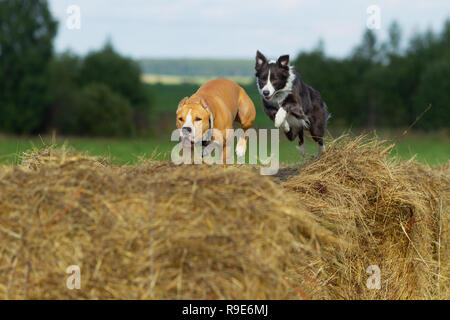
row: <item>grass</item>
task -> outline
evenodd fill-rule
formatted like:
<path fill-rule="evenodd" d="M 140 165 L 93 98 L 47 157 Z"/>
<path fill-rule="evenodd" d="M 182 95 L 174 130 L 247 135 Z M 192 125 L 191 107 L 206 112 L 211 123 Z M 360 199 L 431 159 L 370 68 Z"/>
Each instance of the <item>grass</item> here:
<path fill-rule="evenodd" d="M 62 138 L 56 139 L 56 144 L 60 146 L 65 143 L 79 151 L 88 153 L 90 155 L 111 157 L 114 163 L 122 165 L 135 163 L 141 157 L 148 157 L 153 156 L 157 159 L 164 160 L 170 160 L 170 151 L 177 142 L 170 142 L 168 137 L 167 140 L 145 139 L 99 139 L 77 138 Z M 450 148 L 447 147 L 450 143 L 450 137 L 436 133 L 425 134 L 411 133 L 399 141 L 394 148 L 391 154 L 407 160 L 416 155 L 416 160 L 431 165 L 435 165 L 447 162 L 450 158 Z M 46 143 L 48 144 L 52 142 L 52 138 L 25 138 L 0 136 L 0 163 L 16 163 L 20 153 L 34 147 L 39 147 Z M 280 162 L 289 163 L 294 163 L 302 161 L 296 148 L 296 143 L 288 141 L 281 136 L 280 147 Z M 317 146 L 309 137 L 305 137 L 308 156 L 315 155 L 317 151 Z M 380 138 L 391 139 L 387 134 L 379 134 Z"/>
<path fill-rule="evenodd" d="M 151 121 L 160 134 L 160 138 L 146 139 L 95 139 L 71 137 L 67 138 L 60 137 L 56 141 L 57 145 L 67 144 L 79 151 L 86 152 L 90 155 L 101 156 L 110 156 L 116 164 L 134 164 L 140 156 L 148 157 L 153 154 L 158 159 L 170 160 L 170 152 L 176 143 L 170 141 L 169 137 L 174 123 L 174 115 L 180 100 L 186 96 L 190 96 L 199 88 L 199 84 L 192 83 L 170 84 L 145 84 L 146 90 L 152 98 L 152 117 Z M 448 132 L 422 133 L 411 132 L 405 137 L 399 141 L 391 154 L 405 159 L 409 159 L 415 155 L 418 161 L 434 165 L 447 162 L 450 158 L 450 137 Z M 29 148 L 42 146 L 43 142 L 40 138 L 36 137 L 31 138 L 0 136 L 0 163 L 14 163 L 18 161 L 18 155 Z M 249 84 L 241 84 L 254 103 L 257 111 L 254 126 L 258 128 L 273 128 L 273 122 L 262 112 L 261 100 L 256 86 L 253 82 Z M 294 163 L 302 161 L 296 148 L 296 143 L 287 141 L 280 133 L 280 161 L 286 163 Z M 378 137 L 389 140 L 394 140 L 403 130 L 390 130 L 392 131 L 382 130 Z M 308 156 L 315 155 L 317 151 L 317 145 L 305 134 L 306 147 Z M 340 136 L 341 132 L 333 128 L 333 117 L 330 123 L 330 129 L 334 137 Z M 52 142 L 52 138 L 45 138 L 44 142 L 48 144 Z"/>

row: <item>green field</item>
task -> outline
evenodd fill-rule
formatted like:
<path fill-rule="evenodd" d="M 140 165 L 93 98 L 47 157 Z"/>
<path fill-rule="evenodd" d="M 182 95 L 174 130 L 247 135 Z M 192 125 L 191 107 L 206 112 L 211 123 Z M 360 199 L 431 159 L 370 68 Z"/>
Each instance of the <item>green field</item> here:
<path fill-rule="evenodd" d="M 162 160 L 166 160 L 170 159 L 170 151 L 176 142 L 170 142 L 169 135 L 166 140 L 144 139 L 122 139 L 124 140 L 75 138 L 56 139 L 56 145 L 62 146 L 64 144 L 72 147 L 81 152 L 86 152 L 90 155 L 110 157 L 114 163 L 121 164 L 132 164 L 138 161 L 139 157 L 154 158 Z M 419 134 L 413 133 L 408 135 L 398 142 L 392 152 L 392 156 L 398 156 L 404 159 L 409 159 L 415 155 L 418 161 L 432 165 L 435 165 L 447 162 L 450 158 L 450 137 L 436 133 L 430 134 Z M 45 144 L 52 144 L 52 138 L 24 138 L 6 137 L 4 136 L 0 138 L 0 163 L 17 163 L 18 159 L 18 155 L 22 152 L 34 147 L 41 147 Z M 286 163 L 302 162 L 294 143 L 292 143 L 281 137 L 280 146 L 280 161 Z M 315 155 L 317 151 L 317 147 L 308 136 L 306 139 L 306 147 L 309 155 Z M 379 137 L 386 138 L 386 135 L 380 134 Z"/>
<path fill-rule="evenodd" d="M 170 151 L 176 143 L 170 141 L 170 134 L 175 124 L 175 113 L 178 103 L 183 97 L 192 95 L 198 88 L 199 84 L 184 83 L 180 84 L 146 84 L 146 89 L 152 98 L 152 108 L 151 119 L 153 134 L 153 138 L 124 139 L 88 138 L 70 137 L 66 138 L 60 137 L 54 142 L 59 146 L 66 144 L 81 152 L 86 152 L 90 155 L 111 157 L 116 164 L 133 164 L 141 157 L 152 157 L 157 159 L 166 160 L 170 159 Z M 412 131 L 398 142 L 392 152 L 392 156 L 398 156 L 404 159 L 409 159 L 414 156 L 421 162 L 435 165 L 447 162 L 450 158 L 450 137 L 447 131 L 428 133 L 419 133 Z M 16 163 L 20 153 L 34 147 L 41 147 L 46 144 L 51 144 L 53 140 L 49 137 L 42 139 L 38 137 L 16 137 L 0 136 L 0 163 Z M 254 127 L 259 128 L 273 128 L 273 123 L 262 111 L 261 101 L 255 83 L 242 85 L 255 104 L 257 112 Z M 296 143 L 287 141 L 280 133 L 280 161 L 286 163 L 302 162 L 296 147 Z M 377 134 L 380 138 L 393 141 L 401 134 L 402 129 L 391 129 L 389 130 L 378 130 Z M 341 135 L 345 130 L 336 129 L 335 116 L 330 120 L 328 140 Z M 317 145 L 305 134 L 306 145 L 308 156 L 315 155 L 317 151 Z M 355 135 L 361 133 L 356 130 Z"/>
<path fill-rule="evenodd" d="M 141 59 L 139 62 L 141 69 L 144 74 L 152 74 L 181 76 L 188 77 L 192 76 L 197 77 L 251 77 L 254 73 L 254 65 L 255 63 L 253 59 L 204 59 L 201 58 L 197 59 Z"/>

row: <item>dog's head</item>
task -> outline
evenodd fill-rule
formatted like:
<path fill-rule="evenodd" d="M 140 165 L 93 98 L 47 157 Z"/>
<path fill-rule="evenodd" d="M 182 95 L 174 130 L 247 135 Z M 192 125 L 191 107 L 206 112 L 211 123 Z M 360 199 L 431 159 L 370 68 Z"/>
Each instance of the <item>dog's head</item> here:
<path fill-rule="evenodd" d="M 285 88 L 288 82 L 290 75 L 289 59 L 289 55 L 284 55 L 279 57 L 277 61 L 268 61 L 266 57 L 259 51 L 257 51 L 255 68 L 256 72 L 257 85 L 261 95 L 266 101 L 270 101 L 279 91 Z"/>
<path fill-rule="evenodd" d="M 176 125 L 178 129 L 181 129 L 181 138 L 184 144 L 192 144 L 201 143 L 203 137 L 208 129 L 210 129 L 212 116 L 210 107 L 204 99 L 200 98 L 194 98 L 190 99 L 187 97 L 182 99 L 178 106 L 176 114 L 177 116 Z"/>

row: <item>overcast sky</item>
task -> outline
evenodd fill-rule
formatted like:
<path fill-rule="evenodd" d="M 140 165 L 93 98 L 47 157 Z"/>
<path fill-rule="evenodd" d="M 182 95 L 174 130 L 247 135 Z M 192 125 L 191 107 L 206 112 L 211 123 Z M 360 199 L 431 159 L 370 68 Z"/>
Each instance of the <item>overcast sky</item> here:
<path fill-rule="evenodd" d="M 256 48 L 270 56 L 277 56 L 285 53 L 294 55 L 303 50 L 309 50 L 315 47 L 320 39 L 324 40 L 326 52 L 333 56 L 345 56 L 358 43 L 365 28 L 368 15 L 366 11 L 369 6 L 375 4 L 381 9 L 381 27 L 377 32 L 383 39 L 386 35 L 388 26 L 394 19 L 399 22 L 406 37 L 415 31 L 423 31 L 429 28 L 440 31 L 444 22 L 450 15 L 450 0 L 425 0 L 421 1 L 403 0 L 370 1 L 360 0 L 339 1 L 295 0 L 137 0 L 49 0 L 51 11 L 60 23 L 59 30 L 55 45 L 58 52 L 68 49 L 80 54 L 100 48 L 108 37 L 122 54 L 136 58 L 149 57 L 254 58 Z M 66 25 L 68 16 L 67 9 L 70 5 L 78 5 L 81 11 L 81 29 L 70 30 Z"/>

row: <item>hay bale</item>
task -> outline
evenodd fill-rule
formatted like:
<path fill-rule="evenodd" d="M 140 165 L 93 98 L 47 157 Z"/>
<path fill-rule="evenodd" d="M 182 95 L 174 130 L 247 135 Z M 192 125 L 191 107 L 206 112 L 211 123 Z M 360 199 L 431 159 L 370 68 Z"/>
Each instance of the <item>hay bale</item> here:
<path fill-rule="evenodd" d="M 311 259 L 299 260 L 298 271 L 321 284 L 330 298 L 358 299 L 419 299 L 448 298 L 448 211 L 443 210 L 440 205 L 441 200 L 448 208 L 450 180 L 448 168 L 432 169 L 412 161 L 402 161 L 388 157 L 391 148 L 376 140 L 367 140 L 364 136 L 352 141 L 345 137 L 333 142 L 326 155 L 302 168 L 300 173 L 283 182 L 284 187 L 296 193 L 298 200 L 317 216 L 317 223 L 333 232 L 337 236 L 348 241 L 347 245 L 334 246 L 313 237 L 314 247 L 304 249 Z M 369 276 L 366 272 L 370 265 L 377 265 L 381 272 L 381 290 L 368 290 L 366 283 Z M 441 239 L 440 249 L 437 241 Z"/>
<path fill-rule="evenodd" d="M 219 166 L 174 166 L 166 162 L 144 161 L 135 166 L 115 166 L 104 159 L 93 158 L 66 150 L 45 149 L 25 154 L 20 165 L 0 167 L 0 297 L 12 299 L 276 299 L 374 298 L 379 299 L 448 298 L 447 223 L 446 207 L 449 201 L 449 165 L 433 169 L 415 163 L 388 160 L 386 147 L 376 141 L 366 142 L 361 138 L 357 140 L 334 141 L 325 157 L 295 170 L 286 169 L 290 174 L 281 182 L 275 178 L 260 176 L 257 169 L 245 166 L 223 168 Z M 81 290 L 69 290 L 66 286 L 66 267 L 77 264 L 81 269 Z M 366 268 L 373 264 L 380 265 L 382 290 L 368 290 Z M 444 212 L 439 212 L 439 198 L 443 201 Z M 438 247 L 439 231 L 442 237 L 440 251 Z"/>
<path fill-rule="evenodd" d="M 275 299 L 288 298 L 291 290 L 283 280 L 283 271 L 292 259 L 286 254 L 295 242 L 294 236 L 287 231 L 292 222 L 288 212 L 293 210 L 284 201 L 281 188 L 251 169 L 192 166 L 178 167 L 156 162 L 143 163 L 135 167 L 115 167 L 84 156 L 69 154 L 55 150 L 41 150 L 37 158 L 35 153 L 24 158 L 23 165 L 3 169 L 0 190 L 1 233 L 1 263 L 6 267 L 0 271 L 0 295 L 9 298 L 72 298 L 101 299 L 126 298 L 141 299 L 216 298 L 225 299 L 242 298 Z M 67 290 L 65 269 L 71 265 L 80 265 L 82 275 L 82 290 Z"/>

